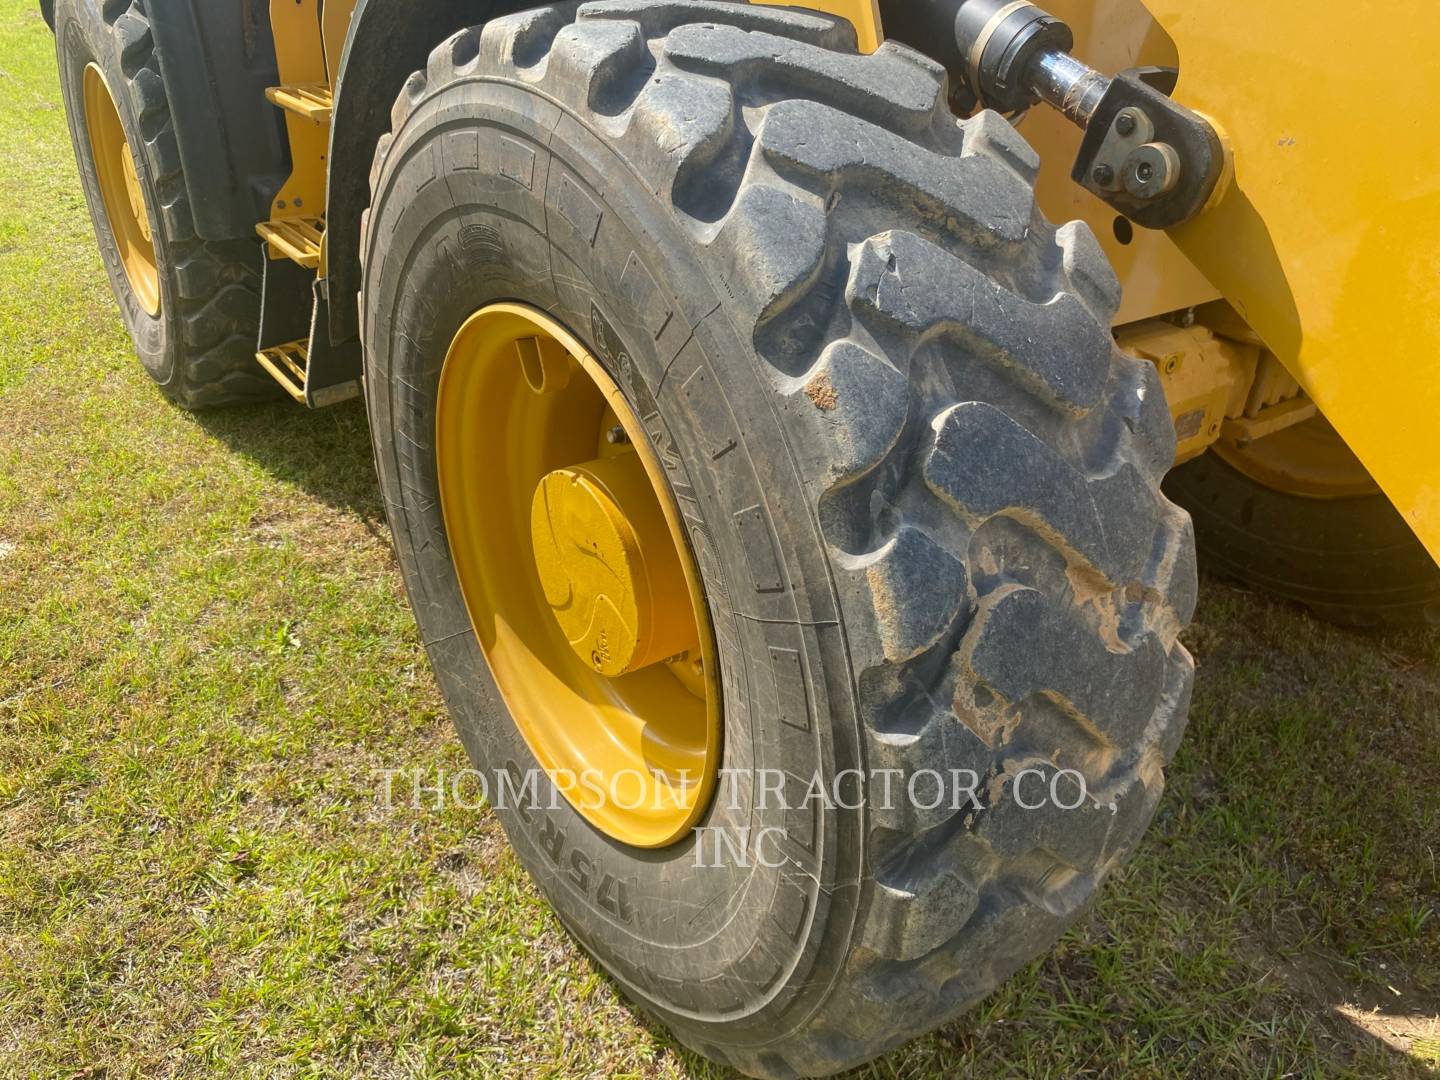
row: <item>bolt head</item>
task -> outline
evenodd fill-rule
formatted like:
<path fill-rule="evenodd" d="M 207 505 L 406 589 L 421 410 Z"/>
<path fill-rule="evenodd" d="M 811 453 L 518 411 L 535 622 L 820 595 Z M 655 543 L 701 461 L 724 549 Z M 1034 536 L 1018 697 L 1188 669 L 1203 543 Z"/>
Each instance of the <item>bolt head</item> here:
<path fill-rule="evenodd" d="M 1178 181 L 1180 170 L 1180 162 L 1177 152 L 1167 143 L 1148 143 L 1133 150 L 1126 159 L 1123 170 L 1124 187 L 1131 196 L 1138 199 L 1153 199 L 1165 194 L 1173 188 Z"/>
<path fill-rule="evenodd" d="M 1136 126 L 1136 122 L 1133 114 L 1126 112 L 1122 112 L 1116 117 L 1115 124 L 1115 128 L 1118 133 L 1123 136 L 1127 136 L 1133 133 Z"/>
<path fill-rule="evenodd" d="M 1114 179 L 1114 172 L 1112 167 L 1106 164 L 1097 164 L 1092 171 L 1092 177 L 1096 184 L 1106 186 L 1112 183 Z"/>

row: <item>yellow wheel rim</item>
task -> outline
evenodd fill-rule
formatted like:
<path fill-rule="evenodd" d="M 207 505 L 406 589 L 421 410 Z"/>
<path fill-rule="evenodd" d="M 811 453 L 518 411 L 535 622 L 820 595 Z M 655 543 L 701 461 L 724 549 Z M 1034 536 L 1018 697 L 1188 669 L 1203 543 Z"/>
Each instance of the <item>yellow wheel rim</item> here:
<path fill-rule="evenodd" d="M 452 558 L 476 636 L 510 712 L 537 761 L 576 809 L 608 836 L 636 847 L 657 848 L 678 840 L 702 815 L 719 775 L 720 711 L 715 650 L 704 593 L 674 496 L 644 429 L 615 383 L 581 341 L 541 310 L 504 302 L 481 309 L 464 323 L 449 346 L 437 393 L 437 465 L 442 507 Z"/>
<path fill-rule="evenodd" d="M 1364 466 L 1324 418 L 1318 415 L 1311 419 L 1244 445 L 1233 439 L 1222 439 L 1212 448 L 1228 464 L 1254 481 L 1273 490 L 1315 499 L 1340 499 L 1376 495 L 1380 490 Z"/>
<path fill-rule="evenodd" d="M 152 316 L 158 315 L 160 308 L 159 276 L 154 251 L 151 225 L 139 183 L 134 157 L 128 144 L 114 100 L 97 65 L 92 62 L 85 68 L 82 87 L 86 125 L 104 208 L 131 288 L 144 309 Z"/>

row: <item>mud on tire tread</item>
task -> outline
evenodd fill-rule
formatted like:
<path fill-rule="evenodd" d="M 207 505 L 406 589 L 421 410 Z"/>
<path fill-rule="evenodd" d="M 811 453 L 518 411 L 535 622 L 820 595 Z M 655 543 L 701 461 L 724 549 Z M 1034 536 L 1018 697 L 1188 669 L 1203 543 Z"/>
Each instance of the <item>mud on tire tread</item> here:
<path fill-rule="evenodd" d="M 281 390 L 254 360 L 260 305 L 260 255 L 258 241 L 208 241 L 196 235 L 166 93 L 143 0 L 107 0 L 96 7 L 62 4 L 58 37 L 66 33 L 66 17 L 88 21 L 90 11 L 99 14 L 99 24 L 89 30 L 114 50 L 115 68 L 98 58 L 108 77 L 124 80 L 115 93 L 128 95 L 128 101 L 116 101 L 123 118 L 138 128 L 139 143 L 132 141 L 153 202 L 162 297 L 160 318 L 152 319 L 129 295 L 129 282 L 115 261 L 98 193 L 87 191 L 101 236 L 101 248 L 125 319 L 147 370 L 167 395 L 188 410 L 279 398 Z M 78 155 L 90 157 L 81 101 L 73 100 L 67 110 Z M 66 60 L 64 37 L 59 38 L 63 78 Z"/>
<path fill-rule="evenodd" d="M 1035 155 L 1007 123 L 989 112 L 959 124 L 947 108 L 943 72 L 929 60 L 894 43 L 861 57 L 848 24 L 810 13 L 729 3 L 609 0 L 539 9 L 461 32 L 437 47 L 394 104 L 395 132 L 428 97 L 455 81 L 482 78 L 529 86 L 606 137 L 692 237 L 726 306 L 765 373 L 786 445 L 804 476 L 827 547 L 862 712 L 868 770 L 973 769 L 985 779 L 981 812 L 872 807 L 861 918 L 848 949 L 817 966 L 839 974 L 822 1008 L 766 1045 L 719 1044 L 715 1033 L 649 1004 L 686 1042 L 754 1076 L 831 1073 L 880 1054 L 956 1015 L 1054 942 L 1138 841 L 1155 807 L 1187 713 L 1194 664 L 1177 638 L 1196 602 L 1194 546 L 1188 517 L 1158 493 L 1174 454 L 1174 432 L 1153 367 L 1121 355 L 1107 330 L 1120 296 L 1114 275 L 1085 225 L 1050 226 L 1034 206 Z M 1100 810 L 1020 812 L 1011 796 L 1016 776 L 1028 767 L 1077 770 Z M 378 145 L 372 187 L 394 144 L 388 135 Z"/>

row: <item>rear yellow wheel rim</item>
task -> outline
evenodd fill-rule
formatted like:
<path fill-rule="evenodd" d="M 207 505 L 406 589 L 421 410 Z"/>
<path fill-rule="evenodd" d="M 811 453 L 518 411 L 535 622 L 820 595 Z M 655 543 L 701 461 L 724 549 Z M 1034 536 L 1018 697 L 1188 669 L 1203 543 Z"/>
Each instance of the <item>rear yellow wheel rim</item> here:
<path fill-rule="evenodd" d="M 654 849 L 677 841 L 698 820 L 713 793 L 719 768 L 720 710 L 715 649 L 702 585 L 670 485 L 641 423 L 612 379 L 579 339 L 539 309 L 505 302 L 484 308 L 465 321 L 448 349 L 437 394 L 436 446 L 439 487 L 450 550 L 469 615 L 495 681 L 528 747 L 562 793 L 595 827 L 622 843 Z"/>
<path fill-rule="evenodd" d="M 1213 448 L 1229 465 L 1263 486 L 1288 494 L 1317 499 L 1339 499 L 1372 496 L 1380 491 L 1364 466 L 1325 419 L 1318 415 L 1311 419 L 1244 445 L 1232 439 L 1221 439 Z"/>
<path fill-rule="evenodd" d="M 154 252 L 152 228 L 139 183 L 135 159 L 128 144 L 115 103 L 98 66 L 92 62 L 85 68 L 82 86 L 85 120 L 102 201 L 131 289 L 143 308 L 152 316 L 158 315 L 160 308 L 159 276 Z"/>

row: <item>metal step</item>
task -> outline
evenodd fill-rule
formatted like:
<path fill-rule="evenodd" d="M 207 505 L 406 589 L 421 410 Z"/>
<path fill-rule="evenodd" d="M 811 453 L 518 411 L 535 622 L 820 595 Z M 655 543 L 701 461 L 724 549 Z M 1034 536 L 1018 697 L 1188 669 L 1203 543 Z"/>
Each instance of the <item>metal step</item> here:
<path fill-rule="evenodd" d="M 281 108 L 317 122 L 329 123 L 332 112 L 332 93 L 329 87 L 323 84 L 300 84 L 292 86 L 269 87 L 266 91 L 267 99 Z"/>
<path fill-rule="evenodd" d="M 306 405 L 306 376 L 308 364 L 308 341 L 298 340 L 256 352 L 255 358 L 298 403 Z"/>
<path fill-rule="evenodd" d="M 329 406 L 360 395 L 362 352 L 358 340 L 331 343 L 329 335 L 330 316 L 325 281 L 316 280 L 312 272 L 284 258 L 277 259 L 261 254 L 262 278 L 260 323 L 255 358 L 297 401 L 313 409 Z"/>
<path fill-rule="evenodd" d="M 269 243 L 272 255 L 283 256 L 308 269 L 316 269 L 319 264 L 324 223 L 322 218 L 284 218 L 256 224 L 256 232 Z"/>

